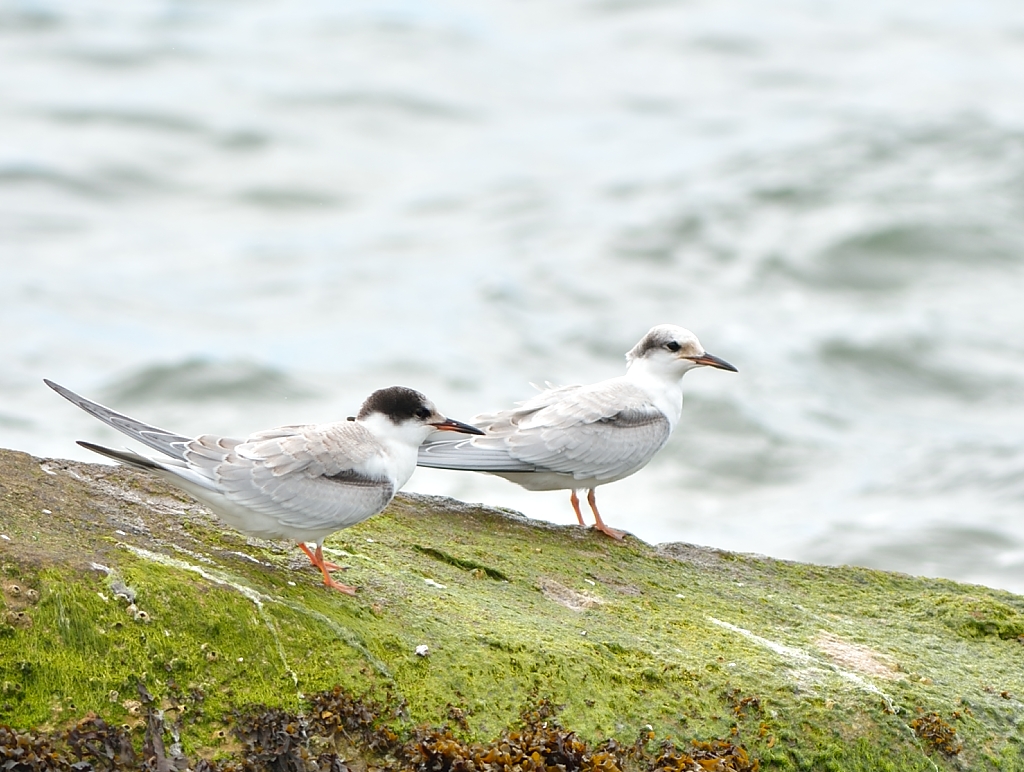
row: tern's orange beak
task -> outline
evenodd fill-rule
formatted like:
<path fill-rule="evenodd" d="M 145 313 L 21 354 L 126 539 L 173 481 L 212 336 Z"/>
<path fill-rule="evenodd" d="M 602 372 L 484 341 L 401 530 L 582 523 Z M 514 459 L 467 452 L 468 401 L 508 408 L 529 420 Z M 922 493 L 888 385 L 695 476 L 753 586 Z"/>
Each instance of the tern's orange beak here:
<path fill-rule="evenodd" d="M 431 424 L 436 430 L 445 431 L 453 431 L 463 433 L 478 435 L 484 435 L 485 433 L 476 427 L 453 419 L 445 418 L 443 421 Z"/>
<path fill-rule="evenodd" d="M 734 372 L 738 372 L 738 369 L 724 360 L 706 352 L 704 354 L 694 357 L 687 357 L 699 365 L 709 366 Z"/>

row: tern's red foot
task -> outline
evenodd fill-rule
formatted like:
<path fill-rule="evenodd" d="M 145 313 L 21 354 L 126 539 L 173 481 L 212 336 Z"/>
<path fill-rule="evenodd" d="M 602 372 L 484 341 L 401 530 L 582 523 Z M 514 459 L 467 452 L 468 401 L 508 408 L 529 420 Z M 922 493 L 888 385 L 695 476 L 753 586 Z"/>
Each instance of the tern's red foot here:
<path fill-rule="evenodd" d="M 325 576 L 325 586 L 326 586 L 352 596 L 356 595 L 356 587 L 345 585 L 335 581 L 329 577 Z"/>
<path fill-rule="evenodd" d="M 594 489 L 590 489 L 587 496 L 588 503 L 595 517 L 595 528 L 606 535 L 614 539 L 619 541 L 623 540 L 627 532 L 618 530 L 610 527 L 604 523 L 596 506 L 596 498 Z"/>
<path fill-rule="evenodd" d="M 603 524 L 595 524 L 593 527 L 608 536 L 618 541 L 622 541 L 627 533 L 627 532 L 618 530 L 610 527 L 602 523 Z"/>
<path fill-rule="evenodd" d="M 308 557 L 313 565 L 319 568 L 320 566 L 313 552 L 307 547 L 305 543 L 299 543 L 299 546 Z M 322 559 L 322 565 L 328 571 L 342 570 L 343 567 L 328 561 Z"/>
<path fill-rule="evenodd" d="M 304 550 L 310 558 L 314 565 L 321 570 L 324 581 L 324 585 L 349 595 L 356 595 L 356 587 L 354 587 L 342 584 L 332 579 L 330 575 L 328 566 L 334 564 L 325 563 L 322 553 L 322 548 L 319 544 L 314 554 L 312 553 L 302 544 Z"/>

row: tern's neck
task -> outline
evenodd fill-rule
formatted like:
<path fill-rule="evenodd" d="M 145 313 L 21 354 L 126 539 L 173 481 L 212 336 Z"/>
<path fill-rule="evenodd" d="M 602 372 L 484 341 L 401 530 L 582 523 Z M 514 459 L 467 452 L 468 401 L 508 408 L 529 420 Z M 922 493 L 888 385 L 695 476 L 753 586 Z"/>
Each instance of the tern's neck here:
<path fill-rule="evenodd" d="M 402 487 L 412 475 L 415 469 L 419 445 L 431 430 L 423 425 L 397 424 L 381 414 L 374 413 L 358 421 L 373 434 L 383 447 L 386 458 L 375 458 L 368 463 L 373 467 L 372 473 L 395 481 L 397 489 Z"/>
<path fill-rule="evenodd" d="M 687 369 L 669 368 L 660 363 L 653 363 L 646 359 L 636 359 L 628 366 L 625 379 L 641 388 L 649 394 L 657 407 L 665 414 L 673 430 L 680 419 L 682 407 L 682 393 L 681 380 Z"/>

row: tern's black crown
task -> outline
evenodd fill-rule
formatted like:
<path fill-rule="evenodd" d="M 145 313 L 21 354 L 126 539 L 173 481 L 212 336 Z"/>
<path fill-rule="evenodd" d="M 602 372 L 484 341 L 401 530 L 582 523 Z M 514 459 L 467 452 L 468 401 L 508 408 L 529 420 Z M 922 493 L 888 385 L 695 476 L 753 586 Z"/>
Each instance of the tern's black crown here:
<path fill-rule="evenodd" d="M 379 413 L 386 416 L 396 423 L 400 423 L 413 418 L 423 418 L 429 416 L 432 412 L 427 398 L 419 392 L 409 388 L 397 386 L 393 386 L 373 392 L 364 402 L 357 417 L 362 420 L 373 413 Z"/>

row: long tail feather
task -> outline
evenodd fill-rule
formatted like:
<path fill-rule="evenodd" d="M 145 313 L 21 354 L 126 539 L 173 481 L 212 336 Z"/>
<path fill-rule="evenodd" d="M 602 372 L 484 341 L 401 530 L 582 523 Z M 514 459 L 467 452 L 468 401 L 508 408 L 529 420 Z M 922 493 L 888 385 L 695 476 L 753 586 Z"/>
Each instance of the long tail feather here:
<path fill-rule="evenodd" d="M 115 429 L 158 451 L 178 460 L 185 460 L 184 451 L 185 446 L 192 439 L 142 422 L 87 399 L 45 378 L 45 384 L 74 404 Z M 96 449 L 101 446 L 91 447 L 83 445 L 98 452 L 104 452 Z"/>
<path fill-rule="evenodd" d="M 77 441 L 78 445 L 92 451 L 127 465 L 140 469 L 150 471 L 163 469 L 160 465 L 150 459 L 130 451 L 122 451 L 108 448 L 85 441 Z"/>

